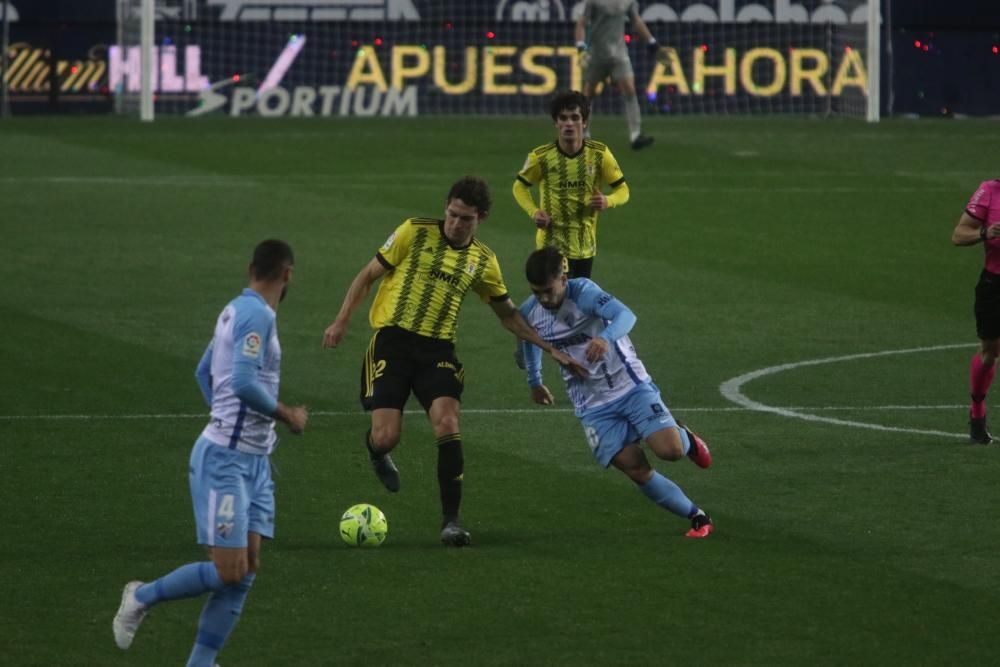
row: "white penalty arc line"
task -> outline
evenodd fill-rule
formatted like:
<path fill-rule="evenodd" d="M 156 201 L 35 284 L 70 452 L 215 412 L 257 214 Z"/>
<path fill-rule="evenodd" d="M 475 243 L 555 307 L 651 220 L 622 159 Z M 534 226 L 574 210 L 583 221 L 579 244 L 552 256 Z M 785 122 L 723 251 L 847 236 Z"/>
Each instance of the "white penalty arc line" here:
<path fill-rule="evenodd" d="M 742 387 L 753 380 L 787 371 L 810 366 L 838 363 L 855 360 L 955 349 L 972 346 L 968 343 L 901 349 L 839 356 L 793 362 L 760 369 L 727 380 L 720 384 L 719 391 L 728 400 L 746 409 L 807 421 L 889 432 L 929 435 L 952 438 L 968 438 L 968 434 L 922 429 L 895 427 L 878 424 L 821 416 L 791 408 L 772 406 L 751 399 L 742 392 Z"/>

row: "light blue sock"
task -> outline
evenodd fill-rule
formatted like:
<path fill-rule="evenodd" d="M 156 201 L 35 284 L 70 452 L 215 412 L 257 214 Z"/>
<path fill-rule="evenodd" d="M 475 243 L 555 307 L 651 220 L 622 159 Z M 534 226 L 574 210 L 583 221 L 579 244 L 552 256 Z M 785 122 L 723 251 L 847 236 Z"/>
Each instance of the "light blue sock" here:
<path fill-rule="evenodd" d="M 682 443 L 682 455 L 688 455 L 691 449 L 691 442 L 690 438 L 686 429 L 678 425 L 676 428 L 679 432 Z"/>
<path fill-rule="evenodd" d="M 135 594 L 138 601 L 148 607 L 163 601 L 192 597 L 199 595 L 208 591 L 217 591 L 224 586 L 213 563 L 209 561 L 190 563 L 180 567 L 168 574 L 152 582 L 145 584 L 137 589 Z"/>
<path fill-rule="evenodd" d="M 205 605 L 200 617 L 196 641 L 186 667 L 212 667 L 219 652 L 238 622 L 246 598 L 255 578 L 255 574 L 250 573 L 243 578 L 240 583 L 222 588 L 211 595 Z"/>
<path fill-rule="evenodd" d="M 698 512 L 698 508 L 684 493 L 676 484 L 659 473 L 654 471 L 650 480 L 646 483 L 638 486 L 643 493 L 661 507 L 681 517 L 689 518 Z"/>

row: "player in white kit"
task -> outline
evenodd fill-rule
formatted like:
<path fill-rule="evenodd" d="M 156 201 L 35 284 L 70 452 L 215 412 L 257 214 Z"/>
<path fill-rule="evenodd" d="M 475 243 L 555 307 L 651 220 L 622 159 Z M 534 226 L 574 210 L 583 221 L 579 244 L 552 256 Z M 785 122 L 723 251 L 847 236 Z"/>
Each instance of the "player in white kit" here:
<path fill-rule="evenodd" d="M 707 537 L 714 529 L 710 517 L 686 496 L 678 486 L 651 467 L 640 445 L 642 439 L 659 459 L 674 461 L 687 456 L 699 467 L 708 468 L 713 459 L 704 441 L 674 419 L 637 355 L 628 335 L 637 318 L 625 305 L 587 278 L 566 279 L 563 254 L 551 246 L 533 252 L 526 263 L 526 276 L 533 293 L 520 307 L 521 313 L 542 339 L 589 367 L 589 376 L 582 379 L 563 373 L 566 388 L 593 454 L 602 466 L 614 465 L 633 481 L 647 497 L 666 510 L 691 521 L 691 528 L 685 535 L 695 538 Z M 522 342 L 527 374 L 533 401 L 543 405 L 553 405 L 553 396 L 542 380 L 540 351 L 529 343 Z"/>
<path fill-rule="evenodd" d="M 304 406 L 288 406 L 278 401 L 281 355 L 276 325 L 276 311 L 292 278 L 294 260 L 291 248 L 284 241 L 268 240 L 257 245 L 249 269 L 249 287 L 226 305 L 217 320 L 213 337 L 198 366 L 195 375 L 212 415 L 194 446 L 190 457 L 189 480 L 199 544 L 207 546 L 211 560 L 189 563 L 149 583 L 129 581 L 113 623 L 114 640 L 121 649 L 130 648 L 136 631 L 150 608 L 161 602 L 211 593 L 200 616 L 196 640 L 186 666 L 210 667 L 236 624 L 258 568 L 262 538 L 273 538 L 275 505 L 269 457 L 276 444 L 275 421 L 284 422 L 293 434 L 301 434 L 309 417 Z"/>

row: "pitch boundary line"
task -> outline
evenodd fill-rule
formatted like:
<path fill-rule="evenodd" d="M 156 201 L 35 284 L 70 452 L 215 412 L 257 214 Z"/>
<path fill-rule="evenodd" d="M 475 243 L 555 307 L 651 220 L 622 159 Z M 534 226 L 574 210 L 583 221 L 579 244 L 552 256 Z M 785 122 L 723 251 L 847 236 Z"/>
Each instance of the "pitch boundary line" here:
<path fill-rule="evenodd" d="M 745 409 L 778 415 L 783 417 L 850 427 L 889 432 L 906 433 L 968 439 L 968 433 L 956 433 L 926 429 L 895 427 L 872 423 L 826 417 L 802 411 L 803 409 L 768 405 L 751 399 L 742 392 L 743 385 L 760 378 L 803 367 L 844 362 L 860 359 L 866 359 L 970 347 L 975 344 L 962 343 L 854 354 L 799 361 L 763 368 L 726 380 L 719 385 L 719 390 L 723 397 Z"/>

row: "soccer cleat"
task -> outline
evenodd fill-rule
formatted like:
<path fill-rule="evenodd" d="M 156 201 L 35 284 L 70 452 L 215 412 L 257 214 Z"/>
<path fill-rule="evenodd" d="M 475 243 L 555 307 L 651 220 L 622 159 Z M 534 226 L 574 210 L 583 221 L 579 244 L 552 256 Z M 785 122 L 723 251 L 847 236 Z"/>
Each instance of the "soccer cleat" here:
<path fill-rule="evenodd" d="M 468 546 L 471 542 L 471 537 L 470 533 L 459 525 L 457 521 L 453 520 L 447 522 L 442 529 L 441 534 L 441 542 L 447 546 L 461 547 Z"/>
<path fill-rule="evenodd" d="M 127 583 L 123 591 L 121 603 L 113 621 L 113 630 L 116 643 L 120 649 L 125 650 L 131 646 L 136 632 L 147 613 L 147 608 L 136 600 L 135 591 L 144 583 L 140 581 L 132 581 Z"/>
<path fill-rule="evenodd" d="M 704 538 L 713 532 L 714 528 L 711 518 L 705 513 L 700 513 L 691 518 L 691 529 L 684 535 L 689 538 Z"/>
<path fill-rule="evenodd" d="M 392 460 L 390 455 L 387 453 L 375 459 L 372 459 L 372 465 L 376 475 L 387 490 L 394 493 L 399 491 L 400 487 L 400 475 L 398 469 Z"/>
<path fill-rule="evenodd" d="M 653 144 L 654 142 L 654 138 L 650 136 L 641 134 L 631 142 L 631 148 L 634 150 L 640 150 Z"/>
<path fill-rule="evenodd" d="M 712 462 L 712 455 L 705 441 L 687 427 L 678 422 L 678 426 L 686 431 L 689 437 L 690 445 L 688 456 L 696 465 L 702 468 L 707 468 L 711 466 Z"/>
<path fill-rule="evenodd" d="M 970 418 L 970 444 L 990 444 L 993 440 L 992 436 L 988 430 L 985 417 L 979 418 Z"/>

